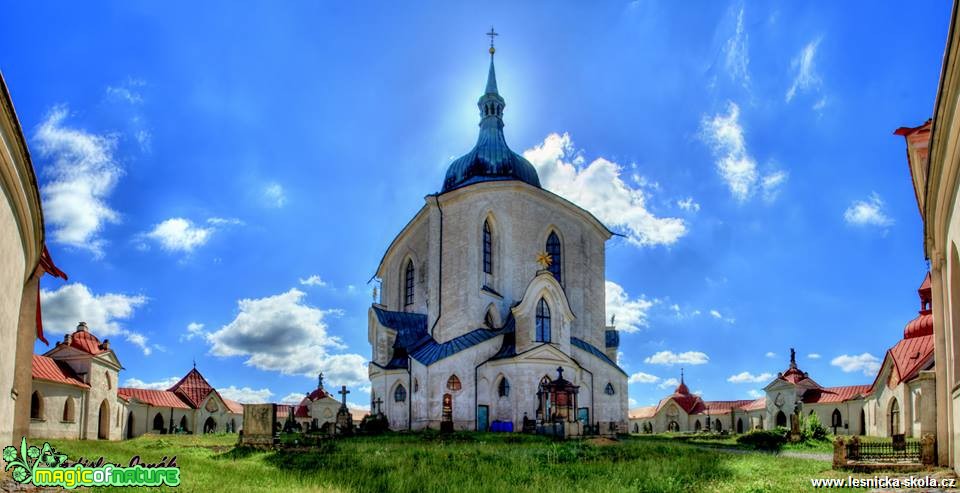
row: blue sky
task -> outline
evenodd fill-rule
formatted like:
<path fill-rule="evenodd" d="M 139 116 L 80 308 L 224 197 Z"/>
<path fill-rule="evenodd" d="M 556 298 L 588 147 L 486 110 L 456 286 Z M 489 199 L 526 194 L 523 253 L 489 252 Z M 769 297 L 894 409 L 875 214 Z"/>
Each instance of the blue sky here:
<path fill-rule="evenodd" d="M 788 347 L 797 347 L 800 366 L 823 385 L 870 383 L 872 370 L 920 307 L 915 291 L 925 274 L 920 223 L 898 127 L 919 125 L 932 113 L 950 11 L 948 2 L 924 2 L 911 7 L 873 2 L 782 2 L 673 4 L 669 2 L 421 4 L 414 8 L 392 4 L 208 3 L 201 9 L 187 2 L 15 3 L 5 6 L 5 29 L 0 32 L 0 61 L 40 175 L 50 249 L 71 281 L 44 280 L 46 329 L 57 337 L 84 318 L 96 333 L 110 338 L 133 384 L 161 387 L 196 364 L 214 385 L 239 400 L 278 400 L 310 390 L 317 368 L 326 371 L 330 385 L 351 384 L 353 402 L 365 403 L 366 317 L 370 299 L 369 279 L 390 240 L 422 204 L 422 196 L 439 190 L 447 164 L 473 147 L 477 130 L 476 100 L 485 82 L 489 25 L 498 30 L 497 70 L 509 144 L 536 164 L 546 185 L 594 212 L 624 237 L 607 243 L 608 306 L 623 331 L 621 363 L 631 376 L 630 397 L 637 405 L 656 403 L 684 365 L 689 386 L 709 399 L 747 398 L 786 365 Z"/>

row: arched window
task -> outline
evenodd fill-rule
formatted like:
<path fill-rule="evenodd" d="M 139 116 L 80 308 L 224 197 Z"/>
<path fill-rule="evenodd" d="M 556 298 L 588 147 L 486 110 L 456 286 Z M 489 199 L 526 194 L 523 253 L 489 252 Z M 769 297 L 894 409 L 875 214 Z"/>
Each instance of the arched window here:
<path fill-rule="evenodd" d="M 605 387 L 603 392 L 607 395 L 613 395 L 615 394 L 615 390 L 611 383 L 608 382 Z"/>
<path fill-rule="evenodd" d="M 106 386 L 108 390 L 112 389 L 111 379 L 110 376 L 109 372 L 105 371 L 104 374 L 105 378 Z"/>
<path fill-rule="evenodd" d="M 164 430 L 164 420 L 162 415 L 158 412 L 155 416 L 153 420 L 153 429 L 156 430 Z"/>
<path fill-rule="evenodd" d="M 418 379 L 415 378 L 413 382 L 413 392 L 416 393 L 419 391 L 419 384 Z"/>
<path fill-rule="evenodd" d="M 536 315 L 536 342 L 551 342 L 551 318 L 549 306 L 542 297 L 537 304 Z"/>
<path fill-rule="evenodd" d="M 456 375 L 451 375 L 448 380 L 446 386 L 448 390 L 454 391 L 458 391 L 462 388 L 460 380 Z"/>
<path fill-rule="evenodd" d="M 702 426 L 700 421 L 698 419 L 695 423 L 694 429 L 699 432 L 701 430 Z"/>
<path fill-rule="evenodd" d="M 738 418 L 737 420 L 736 427 L 736 433 L 739 434 L 743 433 L 743 422 L 742 418 Z"/>
<path fill-rule="evenodd" d="M 900 412 L 898 400 L 895 397 L 892 401 L 890 411 L 890 436 L 897 435 L 901 434 L 900 427 Z"/>
<path fill-rule="evenodd" d="M 485 220 L 483 226 L 483 243 L 482 247 L 483 255 L 483 272 L 487 274 L 493 274 L 492 265 L 492 234 L 488 219 Z"/>
<path fill-rule="evenodd" d="M 62 421 L 67 422 L 74 422 L 75 418 L 75 405 L 73 397 L 68 396 L 65 401 L 62 418 Z"/>
<path fill-rule="evenodd" d="M 415 272 L 414 265 L 412 260 L 408 260 L 405 268 L 404 299 L 404 306 L 409 306 L 413 304 L 414 300 L 414 280 Z"/>
<path fill-rule="evenodd" d="M 784 411 L 778 411 L 778 412 L 775 419 L 775 426 L 778 427 L 786 427 L 787 425 L 787 420 L 786 415 L 782 412 Z"/>
<path fill-rule="evenodd" d="M 667 426 L 667 431 L 670 432 L 679 432 L 680 430 L 679 423 L 676 421 L 670 421 Z"/>
<path fill-rule="evenodd" d="M 836 428 L 842 427 L 842 415 L 838 409 L 834 409 L 831 416 L 831 425 L 834 429 L 834 432 L 836 432 Z"/>
<path fill-rule="evenodd" d="M 551 257 L 551 263 L 548 269 L 558 282 L 562 284 L 562 261 L 561 244 L 559 238 L 555 232 L 551 232 L 546 243 L 546 253 Z"/>
<path fill-rule="evenodd" d="M 30 412 L 31 419 L 38 420 L 43 420 L 43 409 L 44 401 L 42 396 L 39 391 L 34 391 L 31 397 L 31 414 Z"/>
<path fill-rule="evenodd" d="M 498 397 L 508 397 L 510 392 L 510 385 L 508 380 L 504 376 L 500 381 L 498 385 Z"/>
<path fill-rule="evenodd" d="M 406 402 L 407 393 L 405 388 L 401 383 L 395 388 L 394 397 L 395 402 Z"/>
<path fill-rule="evenodd" d="M 714 427 L 715 431 L 720 432 L 722 431 L 722 425 L 720 420 L 718 419 L 714 419 L 713 424 L 714 422 Z"/>

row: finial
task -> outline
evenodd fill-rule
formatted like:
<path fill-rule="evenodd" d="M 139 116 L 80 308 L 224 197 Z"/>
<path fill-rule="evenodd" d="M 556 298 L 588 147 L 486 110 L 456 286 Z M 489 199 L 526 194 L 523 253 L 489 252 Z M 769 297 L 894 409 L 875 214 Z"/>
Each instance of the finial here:
<path fill-rule="evenodd" d="M 323 374 L 321 370 L 318 375 L 318 389 L 323 389 Z"/>
<path fill-rule="evenodd" d="M 542 270 L 547 269 L 552 263 L 552 256 L 544 251 L 542 251 L 537 254 L 536 262 L 540 265 Z"/>
<path fill-rule="evenodd" d="M 495 52 L 494 42 L 494 38 L 499 35 L 499 34 L 495 32 L 495 31 L 492 25 L 490 30 L 491 31 L 485 34 L 490 37 L 490 45 L 489 52 L 491 56 L 493 56 Z"/>
<path fill-rule="evenodd" d="M 681 366 L 681 384 L 685 383 L 684 382 L 684 370 Z"/>
<path fill-rule="evenodd" d="M 796 368 L 795 350 L 794 348 L 790 348 L 790 367 L 792 368 Z"/>
<path fill-rule="evenodd" d="M 193 368 L 196 369 L 196 362 L 194 357 L 193 362 Z"/>

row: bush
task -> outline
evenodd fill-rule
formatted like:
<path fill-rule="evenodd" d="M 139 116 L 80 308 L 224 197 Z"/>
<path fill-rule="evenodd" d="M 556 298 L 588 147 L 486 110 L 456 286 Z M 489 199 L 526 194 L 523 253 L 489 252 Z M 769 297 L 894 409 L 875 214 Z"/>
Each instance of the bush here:
<path fill-rule="evenodd" d="M 750 432 L 737 438 L 737 443 L 751 447 L 760 450 L 776 451 L 780 450 L 787 440 L 786 433 L 781 429 L 773 430 L 759 430 Z"/>
<path fill-rule="evenodd" d="M 389 423 L 385 415 L 381 414 L 372 414 L 364 417 L 359 426 L 360 432 L 365 434 L 374 435 L 381 434 L 389 430 Z"/>
<path fill-rule="evenodd" d="M 828 430 L 824 427 L 816 414 L 815 413 L 808 416 L 805 421 L 805 428 L 804 439 L 811 439 L 819 441 L 827 440 Z"/>

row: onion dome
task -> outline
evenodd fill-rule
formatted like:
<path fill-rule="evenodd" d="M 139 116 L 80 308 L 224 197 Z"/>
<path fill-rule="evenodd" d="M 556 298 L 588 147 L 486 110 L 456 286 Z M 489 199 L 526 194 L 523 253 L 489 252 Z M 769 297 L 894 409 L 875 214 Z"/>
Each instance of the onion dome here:
<path fill-rule="evenodd" d="M 921 309 L 917 317 L 909 322 L 905 326 L 903 338 L 909 339 L 933 334 L 932 296 L 931 281 L 930 274 L 928 273 L 918 291 L 921 302 Z"/>
<path fill-rule="evenodd" d="M 498 93 L 494 64 L 494 48 L 491 42 L 490 53 L 490 64 L 485 92 L 478 101 L 481 119 L 477 143 L 471 151 L 454 161 L 448 168 L 441 193 L 445 193 L 471 184 L 490 181 L 519 180 L 540 189 L 541 185 L 535 167 L 527 160 L 507 147 L 503 132 L 504 124 L 502 118 L 505 101 Z"/>

